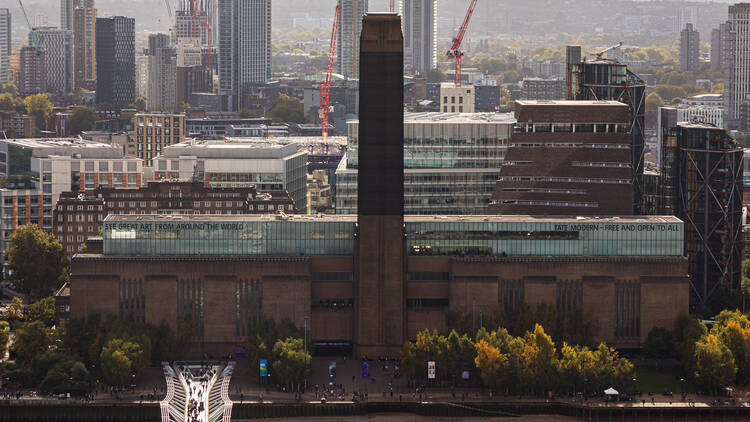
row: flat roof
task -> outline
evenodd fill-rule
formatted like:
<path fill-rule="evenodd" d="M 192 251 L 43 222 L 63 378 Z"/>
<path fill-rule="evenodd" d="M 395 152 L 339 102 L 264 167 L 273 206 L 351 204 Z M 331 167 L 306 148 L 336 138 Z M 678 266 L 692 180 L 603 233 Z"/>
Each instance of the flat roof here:
<path fill-rule="evenodd" d="M 512 112 L 506 113 L 458 113 L 436 112 L 404 112 L 404 124 L 415 123 L 503 123 L 514 124 L 516 120 Z M 347 124 L 355 123 L 359 123 L 358 119 L 347 120 Z"/>
<path fill-rule="evenodd" d="M 616 106 L 620 107 L 626 105 L 622 102 L 610 100 L 516 100 L 515 102 L 521 105 L 550 106 L 589 106 L 593 105 L 600 106 Z"/>
<path fill-rule="evenodd" d="M 405 222 L 438 222 L 442 221 L 461 222 L 489 222 L 506 223 L 527 222 L 548 223 L 552 222 L 567 223 L 585 223 L 589 222 L 602 223 L 682 223 L 680 219 L 674 216 L 621 216 L 587 217 L 565 216 L 491 215 L 407 215 L 403 217 Z M 196 214 L 186 215 L 120 215 L 110 214 L 104 220 L 108 222 L 157 221 L 210 221 L 214 222 L 291 221 L 299 222 L 308 221 L 341 222 L 357 222 L 357 214 L 337 215 L 324 214 L 320 215 L 295 215 L 266 214 L 212 215 Z"/>

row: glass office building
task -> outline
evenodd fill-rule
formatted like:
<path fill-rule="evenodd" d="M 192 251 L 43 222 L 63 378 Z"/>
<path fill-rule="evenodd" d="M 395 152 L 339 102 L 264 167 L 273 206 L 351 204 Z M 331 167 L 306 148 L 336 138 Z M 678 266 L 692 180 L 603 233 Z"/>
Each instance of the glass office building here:
<path fill-rule="evenodd" d="M 415 215 L 476 215 L 485 213 L 506 152 L 515 119 L 512 114 L 468 113 L 406 113 L 404 117 L 404 205 L 406 214 Z M 336 205 L 338 214 L 357 214 L 358 135 L 359 121 L 351 121 L 348 126 L 348 144 L 347 151 L 336 172 L 337 184 Z"/>
<path fill-rule="evenodd" d="M 535 218 L 518 216 L 498 217 L 444 217 L 406 216 L 405 227 L 407 254 L 413 256 L 676 256 L 683 255 L 683 223 L 675 217 L 589 218 L 582 220 L 564 217 Z M 357 229 L 355 216 L 298 217 L 283 219 L 261 215 L 223 216 L 190 215 L 186 216 L 137 215 L 110 215 L 105 219 L 103 231 L 104 255 L 223 255 L 232 256 L 255 255 L 305 256 L 318 255 L 353 255 Z"/>

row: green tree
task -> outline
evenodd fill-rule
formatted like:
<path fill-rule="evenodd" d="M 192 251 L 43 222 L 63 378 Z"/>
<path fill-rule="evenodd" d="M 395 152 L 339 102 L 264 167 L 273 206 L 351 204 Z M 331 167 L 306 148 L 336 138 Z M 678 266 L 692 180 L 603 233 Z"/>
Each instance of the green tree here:
<path fill-rule="evenodd" d="M 53 109 L 53 105 L 47 94 L 42 93 L 28 96 L 23 100 L 26 107 L 26 113 L 35 117 L 36 125 L 38 130 L 44 130 L 47 128 L 47 124 L 52 115 Z"/>
<path fill-rule="evenodd" d="M 15 335 L 12 347 L 17 355 L 17 362 L 26 367 L 31 367 L 32 363 L 42 354 L 46 351 L 52 343 L 52 337 L 50 332 L 43 322 L 39 321 L 34 321 L 21 324 L 14 332 Z"/>
<path fill-rule="evenodd" d="M 139 111 L 146 111 L 147 106 L 146 99 L 142 97 L 139 97 L 135 99 L 134 104 L 135 108 Z"/>
<path fill-rule="evenodd" d="M 100 360 L 104 382 L 111 386 L 125 386 L 130 384 L 134 375 L 143 368 L 140 363 L 144 361 L 144 351 L 140 344 L 122 339 L 112 339 L 104 345 L 101 351 Z"/>
<path fill-rule="evenodd" d="M 555 370 L 556 360 L 556 350 L 555 345 L 550 336 L 546 333 L 541 325 L 535 324 L 534 330 L 526 333 L 524 341 L 525 346 L 523 355 L 525 368 L 527 369 L 531 380 L 535 386 L 535 391 L 541 393 L 550 386 L 550 379 L 552 379 Z"/>
<path fill-rule="evenodd" d="M 657 85 L 653 92 L 657 93 L 662 99 L 665 103 L 672 103 L 674 99 L 681 98 L 685 98 L 688 96 L 684 89 L 679 86 L 669 85 Z"/>
<path fill-rule="evenodd" d="M 673 331 L 674 340 L 676 348 L 677 356 L 682 363 L 684 370 L 688 373 L 694 372 L 693 360 L 695 353 L 695 346 L 698 341 L 708 333 L 707 327 L 700 320 L 692 318 L 688 315 L 683 313 L 678 316 L 675 321 L 675 327 Z"/>
<path fill-rule="evenodd" d="M 649 111 L 656 111 L 660 107 L 664 107 L 664 101 L 658 93 L 654 91 L 649 94 L 646 99 L 646 109 Z"/>
<path fill-rule="evenodd" d="M 55 319 L 55 298 L 50 296 L 31 304 L 26 307 L 26 321 L 40 321 L 49 326 L 53 326 Z"/>
<path fill-rule="evenodd" d="M 15 97 L 16 96 L 18 95 L 18 91 L 16 85 L 15 85 L 11 83 L 5 83 L 7 84 L 3 84 L 0 88 L 0 92 L 4 93 L 8 93 Z"/>
<path fill-rule="evenodd" d="M 433 68 L 425 72 L 427 82 L 430 83 L 437 83 L 444 82 L 445 80 L 445 74 L 441 69 L 437 68 Z"/>
<path fill-rule="evenodd" d="M 273 363 L 272 365 L 276 378 L 284 384 L 290 387 L 297 385 L 310 376 L 312 372 L 312 359 L 310 354 L 304 351 L 304 347 L 303 340 L 298 338 L 288 338 L 284 340 L 279 340 L 274 344 L 273 351 Z"/>
<path fill-rule="evenodd" d="M 658 358 L 666 358 L 671 357 L 674 350 L 674 343 L 672 333 L 664 327 L 653 327 L 649 332 L 646 339 L 644 347 L 644 352 L 653 357 Z"/>
<path fill-rule="evenodd" d="M 21 292 L 28 294 L 33 298 L 39 298 L 48 296 L 54 288 L 58 287 L 58 281 L 64 266 L 64 258 L 62 246 L 54 235 L 46 233 L 36 224 L 27 224 L 16 229 L 10 236 L 10 245 L 6 251 L 6 254 L 11 272 L 11 278 Z"/>
<path fill-rule="evenodd" d="M 275 122 L 284 123 L 302 123 L 305 121 L 304 116 L 304 107 L 301 101 L 296 98 L 290 97 L 281 93 L 274 103 L 272 108 L 267 116 Z"/>
<path fill-rule="evenodd" d="M 5 310 L 2 315 L 2 319 L 3 318 L 11 323 L 15 321 L 21 320 L 24 318 L 23 309 L 24 308 L 23 301 L 21 297 L 16 296 L 11 299 L 11 302 L 7 305 Z"/>
<path fill-rule="evenodd" d="M 723 94 L 724 92 L 725 86 L 724 82 L 721 82 L 716 84 L 712 87 L 711 92 L 713 94 Z"/>
<path fill-rule="evenodd" d="M 0 362 L 4 357 L 7 349 L 9 338 L 9 325 L 7 321 L 0 321 Z"/>
<path fill-rule="evenodd" d="M 65 393 L 69 393 L 76 396 L 81 396 L 92 391 L 94 386 L 93 378 L 83 363 L 70 359 L 66 359 L 56 363 L 46 374 L 39 387 L 43 391 L 56 394 Z"/>
<path fill-rule="evenodd" d="M 20 100 L 16 97 L 9 93 L 0 94 L 0 111 L 8 112 L 13 114 L 17 114 L 18 104 L 19 106 Z"/>
<path fill-rule="evenodd" d="M 90 130 L 94 127 L 94 123 L 98 120 L 98 113 L 92 108 L 80 106 L 74 108 L 67 120 L 67 128 L 71 135 L 76 135 L 84 131 Z"/>
<path fill-rule="evenodd" d="M 733 382 L 737 369 L 734 358 L 729 348 L 720 341 L 717 337 L 712 334 L 708 334 L 695 344 L 694 357 L 695 369 L 694 376 L 697 383 L 703 388 L 712 394 L 718 394 L 720 388 Z"/>

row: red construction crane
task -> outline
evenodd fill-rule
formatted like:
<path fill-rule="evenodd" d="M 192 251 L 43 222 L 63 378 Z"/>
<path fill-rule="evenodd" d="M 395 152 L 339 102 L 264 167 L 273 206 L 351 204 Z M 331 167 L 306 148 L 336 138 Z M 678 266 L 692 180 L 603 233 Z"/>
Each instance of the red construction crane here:
<path fill-rule="evenodd" d="M 460 47 L 477 2 L 477 0 L 471 0 L 467 13 L 457 35 L 454 39 L 451 47 L 446 54 L 447 56 L 455 59 L 455 85 L 460 87 L 461 81 L 461 62 L 463 54 L 460 50 Z"/>
<path fill-rule="evenodd" d="M 328 119 L 330 110 L 329 105 L 329 98 L 331 79 L 333 70 L 337 36 L 338 18 L 340 11 L 340 5 L 337 4 L 335 11 L 330 43 L 326 76 L 324 81 L 319 84 L 320 107 L 319 112 L 322 125 L 322 138 L 327 140 L 328 134 Z"/>

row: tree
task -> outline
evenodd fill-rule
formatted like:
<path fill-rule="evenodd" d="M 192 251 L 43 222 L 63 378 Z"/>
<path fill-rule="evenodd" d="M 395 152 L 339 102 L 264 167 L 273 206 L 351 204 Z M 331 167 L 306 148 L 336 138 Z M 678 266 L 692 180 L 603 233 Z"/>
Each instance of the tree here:
<path fill-rule="evenodd" d="M 67 127 L 71 135 L 76 135 L 84 131 L 90 130 L 94 127 L 94 123 L 98 120 L 98 115 L 93 108 L 80 106 L 74 108 L 67 120 Z"/>
<path fill-rule="evenodd" d="M 55 319 L 55 297 L 47 297 L 37 302 L 28 305 L 26 309 L 26 321 L 40 321 L 47 326 L 53 326 Z"/>
<path fill-rule="evenodd" d="M 656 111 L 660 107 L 664 107 L 664 101 L 658 93 L 654 91 L 649 94 L 646 99 L 646 109 L 650 111 Z"/>
<path fill-rule="evenodd" d="M 64 266 L 64 258 L 62 246 L 54 235 L 46 233 L 36 224 L 28 224 L 18 228 L 10 235 L 10 245 L 6 251 L 10 269 L 12 273 L 11 278 L 21 292 L 28 294 L 33 298 L 41 298 L 49 295 L 53 288 L 59 287 L 57 283 Z"/>
<path fill-rule="evenodd" d="M 35 117 L 36 125 L 38 130 L 45 130 L 48 122 L 52 115 L 53 109 L 53 105 L 47 94 L 42 93 L 28 96 L 23 100 L 26 107 L 26 113 Z"/>
<path fill-rule="evenodd" d="M 725 85 L 724 82 L 721 82 L 716 84 L 712 87 L 711 92 L 713 94 L 723 94 L 725 89 Z"/>
<path fill-rule="evenodd" d="M 66 359 L 55 364 L 47 373 L 39 386 L 42 391 L 58 394 L 63 393 L 71 393 L 72 395 L 81 396 L 92 391 L 94 386 L 93 378 L 83 363 L 72 359 Z"/>
<path fill-rule="evenodd" d="M 183 113 L 191 107 L 189 103 L 183 101 L 183 102 L 180 103 L 177 110 L 179 113 Z"/>
<path fill-rule="evenodd" d="M 17 114 L 17 111 L 21 102 L 20 99 L 9 93 L 0 94 L 0 111 L 8 112 L 13 114 Z"/>
<path fill-rule="evenodd" d="M 441 69 L 437 68 L 434 68 L 427 71 L 426 72 L 426 79 L 428 83 L 437 83 L 444 82 L 445 80 L 445 74 Z"/>
<path fill-rule="evenodd" d="M 111 386 L 126 386 L 132 382 L 132 378 L 139 370 L 143 369 L 142 363 L 144 360 L 144 351 L 140 344 L 118 338 L 108 341 L 102 349 L 100 357 L 102 373 L 105 383 Z"/>
<path fill-rule="evenodd" d="M 146 99 L 142 97 L 139 97 L 135 99 L 134 104 L 135 108 L 139 111 L 145 111 L 147 107 L 146 103 Z"/>
<path fill-rule="evenodd" d="M 12 323 L 14 321 L 18 320 L 22 320 L 24 316 L 23 313 L 23 307 L 24 309 L 23 301 L 21 297 L 15 296 L 7 306 L 5 310 L 2 315 L 4 319 Z"/>
<path fill-rule="evenodd" d="M 695 344 L 694 358 L 695 366 L 694 376 L 697 383 L 712 394 L 717 394 L 720 388 L 729 384 L 733 381 L 737 370 L 732 353 L 727 346 L 720 342 L 718 338 L 712 334 L 708 334 Z"/>
<path fill-rule="evenodd" d="M 13 96 L 17 96 L 18 94 L 17 86 L 11 83 L 5 83 L 7 84 L 3 84 L 0 88 L 0 92 L 4 93 L 8 93 L 12 95 Z"/>
<path fill-rule="evenodd" d="M 284 123 L 302 123 L 305 121 L 304 116 L 304 107 L 301 101 L 296 98 L 290 97 L 284 94 L 280 94 L 269 113 L 268 117 L 275 122 Z"/>
<path fill-rule="evenodd" d="M 644 350 L 647 354 L 656 358 L 666 358 L 671 357 L 674 350 L 674 344 L 672 334 L 670 331 L 662 327 L 653 327 L 649 332 L 645 341 Z"/>
<path fill-rule="evenodd" d="M 17 355 L 17 362 L 26 367 L 30 367 L 37 357 L 44 353 L 48 349 L 52 342 L 50 331 L 41 321 L 31 321 L 23 324 L 15 330 L 15 335 L 12 347 Z"/>
<path fill-rule="evenodd" d="M 542 326 L 535 323 L 534 331 L 526 333 L 524 341 L 525 345 L 523 354 L 525 367 L 527 368 L 532 381 L 535 385 L 536 392 L 542 392 L 549 386 L 549 382 L 552 377 L 556 363 L 556 350 L 555 345 L 550 336 L 546 334 Z"/>
<path fill-rule="evenodd" d="M 304 351 L 303 339 L 289 337 L 284 340 L 278 340 L 273 347 L 273 369 L 278 380 L 290 387 L 299 383 L 310 376 L 312 372 L 312 359 L 310 354 Z"/>
<path fill-rule="evenodd" d="M 693 318 L 686 314 L 682 313 L 675 319 L 675 327 L 673 331 L 674 341 L 676 346 L 677 356 L 681 361 L 685 371 L 689 373 L 693 373 L 693 362 L 695 346 L 698 341 L 708 333 L 707 327 L 699 320 Z"/>
<path fill-rule="evenodd" d="M 7 321 L 0 321 L 0 362 L 4 357 L 7 349 L 9 338 L 9 325 Z"/>

